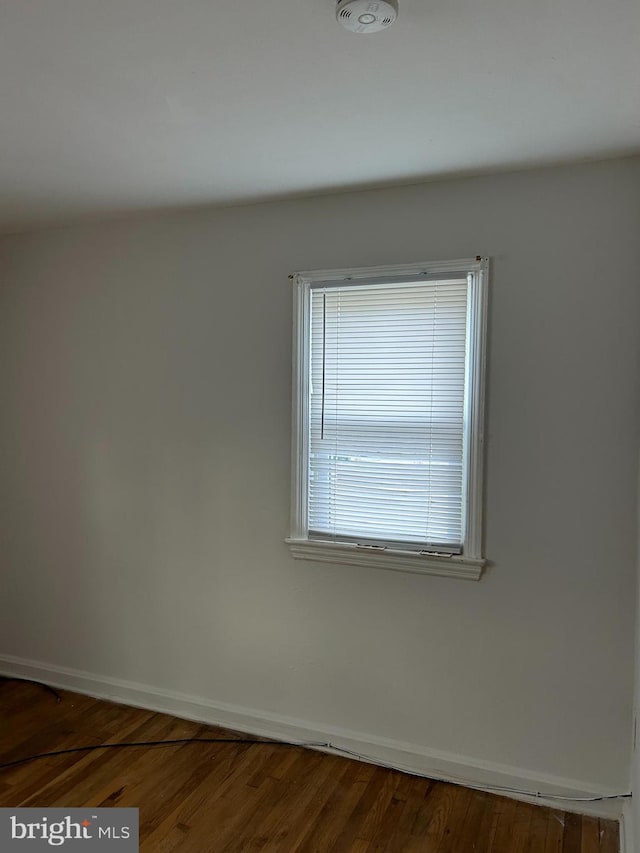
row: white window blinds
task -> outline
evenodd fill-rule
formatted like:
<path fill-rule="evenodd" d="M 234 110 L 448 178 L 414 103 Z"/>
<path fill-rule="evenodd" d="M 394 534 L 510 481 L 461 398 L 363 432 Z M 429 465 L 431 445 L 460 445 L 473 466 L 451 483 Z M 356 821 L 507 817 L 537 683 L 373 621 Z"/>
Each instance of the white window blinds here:
<path fill-rule="evenodd" d="M 466 273 L 438 280 L 347 284 L 312 284 L 311 292 L 308 477 L 308 527 L 310 538 L 394 546 L 404 549 L 461 553 L 463 538 L 465 371 L 469 283 Z"/>

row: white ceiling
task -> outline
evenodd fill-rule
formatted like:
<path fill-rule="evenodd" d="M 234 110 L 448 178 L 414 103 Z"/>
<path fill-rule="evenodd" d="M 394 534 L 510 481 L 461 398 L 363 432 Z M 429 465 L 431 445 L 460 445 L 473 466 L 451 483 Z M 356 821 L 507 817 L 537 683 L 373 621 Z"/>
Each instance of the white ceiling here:
<path fill-rule="evenodd" d="M 0 5 L 0 226 L 9 229 L 138 209 L 232 202 L 465 173 L 638 152 L 640 148 L 640 4 L 635 0 L 400 0 L 399 22 L 383 33 L 356 36 L 335 23 L 333 0 L 8 0 Z"/>

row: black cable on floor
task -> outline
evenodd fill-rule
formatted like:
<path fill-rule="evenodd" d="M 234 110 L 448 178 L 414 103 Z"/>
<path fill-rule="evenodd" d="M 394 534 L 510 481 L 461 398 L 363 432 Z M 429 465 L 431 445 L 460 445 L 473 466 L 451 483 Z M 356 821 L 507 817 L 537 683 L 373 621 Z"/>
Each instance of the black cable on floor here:
<path fill-rule="evenodd" d="M 0 770 L 11 768 L 34 760 L 74 753 L 107 749 L 164 746 L 195 743 L 211 743 L 257 745 L 266 745 L 280 747 L 292 747 L 329 749 L 344 756 L 355 758 L 366 761 L 372 761 L 371 757 L 360 754 L 327 742 L 294 742 L 247 738 L 202 738 L 198 737 L 151 741 L 116 743 L 83 746 L 36 754 L 0 764 Z M 476 790 L 518 794 L 552 800 L 572 802 L 595 802 L 609 800 L 630 798 L 632 794 L 628 792 L 610 795 L 587 797 L 574 797 L 549 794 L 504 786 L 480 786 L 468 780 L 441 777 L 419 773 L 377 761 L 376 765 L 400 772 L 406 772 L 418 777 L 466 787 Z M 57 702 L 62 702 L 62 697 L 54 688 L 45 683 L 28 679 L 0 676 L 0 679 L 19 681 L 35 684 L 48 690 L 55 696 Z"/>
<path fill-rule="evenodd" d="M 71 748 L 27 756 L 13 761 L 0 764 L 0 770 L 17 766 L 35 760 L 80 752 L 86 752 L 107 749 L 138 747 L 169 746 L 178 744 L 203 743 L 266 745 L 280 747 L 321 748 L 333 750 L 344 755 L 370 761 L 371 759 L 327 742 L 294 742 L 252 739 L 248 738 L 182 738 L 167 740 L 105 744 Z M 623 793 L 612 795 L 578 798 L 547 794 L 502 786 L 480 786 L 468 781 L 414 773 L 390 765 L 378 765 L 399 772 L 408 772 L 412 775 L 470 788 L 474 790 L 513 793 L 561 801 L 582 802 L 594 802 L 608 800 L 630 798 L 632 793 Z"/>
<path fill-rule="evenodd" d="M 13 761 L 0 764 L 0 770 L 16 766 L 34 760 L 79 752 L 118 748 L 164 746 L 192 743 L 213 743 L 234 744 L 265 745 L 285 747 L 329 747 L 327 743 L 297 743 L 280 741 L 260 740 L 245 738 L 182 738 L 166 740 L 137 742 L 110 743 L 77 747 L 31 755 Z"/>

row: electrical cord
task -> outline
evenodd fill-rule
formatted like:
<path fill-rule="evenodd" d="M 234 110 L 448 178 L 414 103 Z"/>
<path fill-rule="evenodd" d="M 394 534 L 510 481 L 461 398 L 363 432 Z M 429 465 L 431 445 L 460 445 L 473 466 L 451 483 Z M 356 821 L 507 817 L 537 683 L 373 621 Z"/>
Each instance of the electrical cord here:
<path fill-rule="evenodd" d="M 479 786 L 468 780 L 422 774 L 417 772 L 375 760 L 368 756 L 345 749 L 329 742 L 295 742 L 241 738 L 182 738 L 166 740 L 99 744 L 69 748 L 26 756 L 10 762 L 0 763 L 0 770 L 8 769 L 34 760 L 81 752 L 87 752 L 105 749 L 170 746 L 180 744 L 211 743 L 277 746 L 276 747 L 329 749 L 337 753 L 356 758 L 392 770 L 408 773 L 417 777 L 466 787 L 475 790 L 518 794 L 532 797 L 571 802 L 593 802 L 616 799 L 630 798 L 633 794 L 627 793 L 589 797 L 571 797 L 526 790 L 506 786 L 488 785 Z"/>
<path fill-rule="evenodd" d="M 99 744 L 71 748 L 32 755 L 0 764 L 0 770 L 20 765 L 34 760 L 81 752 L 87 752 L 97 750 L 120 748 L 168 746 L 180 744 L 203 743 L 238 744 L 255 745 L 264 745 L 288 747 L 327 747 L 325 743 L 298 743 L 247 738 L 180 738 L 166 740 Z"/>
<path fill-rule="evenodd" d="M 371 763 L 388 769 L 406 773 L 421 778 L 467 787 L 473 790 L 517 794 L 534 798 L 570 802 L 596 802 L 610 800 L 632 798 L 632 792 L 590 797 L 571 797 L 496 785 L 479 785 L 469 780 L 423 774 L 406 768 L 382 762 L 365 755 L 336 745 L 330 742 L 316 741 L 297 742 L 249 738 L 206 738 L 196 737 L 161 740 L 112 743 L 75 747 L 30 755 L 8 762 L 0 763 L 0 771 L 41 759 L 76 753 L 107 749 L 153 747 L 163 747 L 181 744 L 210 743 L 252 745 L 263 745 L 294 748 L 298 747 L 323 749 Z M 5 677 L 9 680 L 23 681 L 37 685 L 47 689 L 55 696 L 58 703 L 62 701 L 60 694 L 52 687 L 42 682 L 26 679 Z"/>
<path fill-rule="evenodd" d="M 379 766 L 389 769 L 407 773 L 420 778 L 424 778 L 465 787 L 479 791 L 487 791 L 518 794 L 536 798 L 572 802 L 596 802 L 608 800 L 632 798 L 632 792 L 590 797 L 571 797 L 498 785 L 479 785 L 469 780 L 449 776 L 441 777 L 431 774 L 423 774 L 397 765 L 387 764 L 376 759 L 375 763 L 370 757 L 327 743 L 328 748 L 363 761 L 372 762 Z"/>

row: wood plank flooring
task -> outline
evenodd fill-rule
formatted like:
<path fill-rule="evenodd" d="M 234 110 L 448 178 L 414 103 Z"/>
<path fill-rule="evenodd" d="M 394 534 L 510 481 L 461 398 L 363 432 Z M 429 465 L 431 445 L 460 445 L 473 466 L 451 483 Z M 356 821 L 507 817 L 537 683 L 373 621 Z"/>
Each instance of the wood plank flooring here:
<path fill-rule="evenodd" d="M 0 806 L 131 806 L 140 808 L 141 853 L 246 853 L 270 851 L 282 853 L 373 853 L 609 853 L 618 853 L 618 828 L 615 822 L 574 815 L 448 784 L 423 779 L 352 760 L 300 748 L 265 745 L 199 743 L 149 748 L 107 749 L 43 759 L 0 771 Z M 0 680 L 0 764 L 35 753 L 89 744 L 196 737 L 235 736 L 228 731 L 65 692 L 59 705 L 51 694 L 37 685 Z"/>

